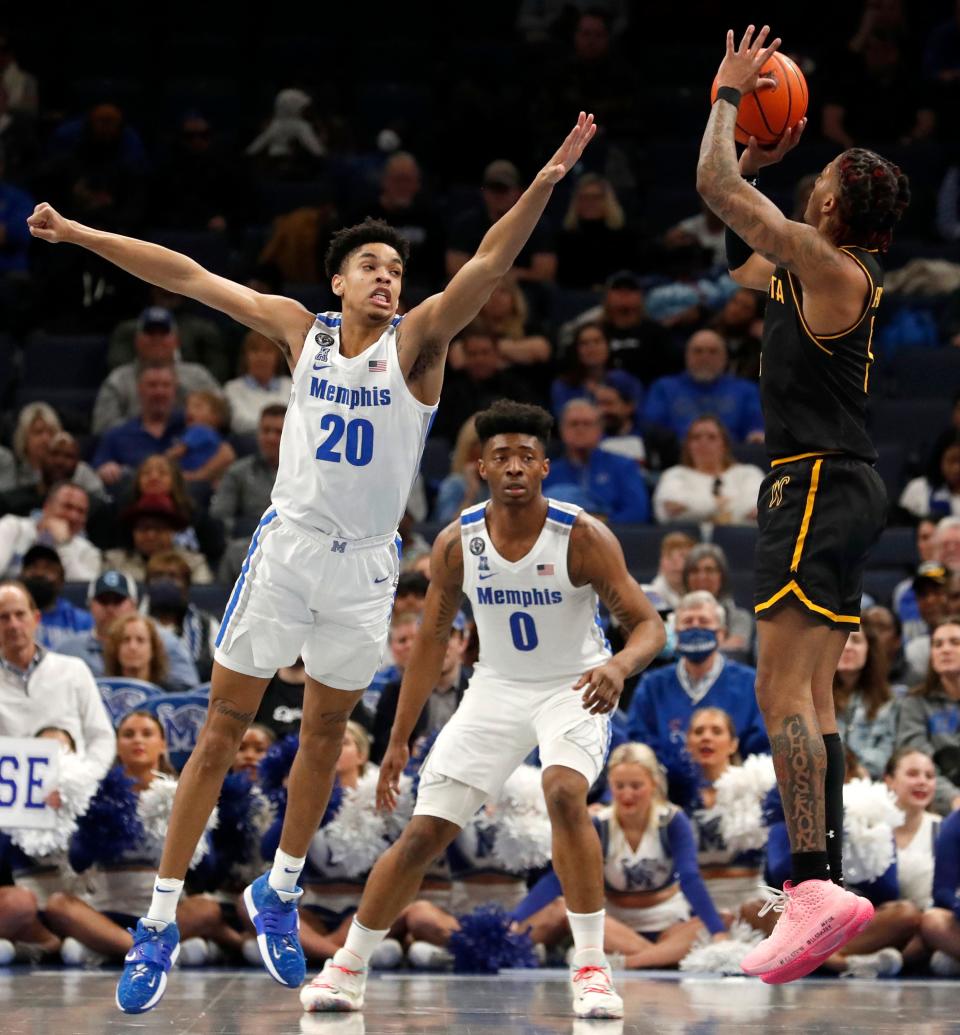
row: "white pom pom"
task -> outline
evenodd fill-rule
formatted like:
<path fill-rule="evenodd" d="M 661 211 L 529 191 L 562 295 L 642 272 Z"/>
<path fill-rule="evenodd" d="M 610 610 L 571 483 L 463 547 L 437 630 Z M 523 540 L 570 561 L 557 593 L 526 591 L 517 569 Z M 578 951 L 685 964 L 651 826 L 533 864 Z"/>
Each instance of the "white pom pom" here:
<path fill-rule="evenodd" d="M 161 848 L 166 836 L 177 785 L 176 780 L 164 774 L 156 773 L 149 787 L 139 794 L 137 808 L 138 817 L 143 827 L 147 842 L 157 851 Z M 188 868 L 192 868 L 199 864 L 209 851 L 209 842 L 207 834 L 216 827 L 219 817 L 215 807 L 205 827 L 204 833 L 195 849 Z"/>
<path fill-rule="evenodd" d="M 536 766 L 521 765 L 506 781 L 499 797 L 490 807 L 478 813 L 474 820 L 481 828 L 497 826 L 497 834 L 494 842 L 493 855 L 496 861 L 506 872 L 515 873 L 544 866 L 550 861 L 551 847 L 551 827 L 542 788 L 542 770 Z"/>
<path fill-rule="evenodd" d="M 318 867 L 322 869 L 327 858 L 346 873 L 358 877 L 366 875 L 389 844 L 387 836 L 387 816 L 376 809 L 376 793 L 378 770 L 372 766 L 360 780 L 357 786 L 344 792 L 343 800 L 336 817 L 318 832 L 310 849 L 311 857 L 316 859 Z"/>
<path fill-rule="evenodd" d="M 77 828 L 77 819 L 86 813 L 99 785 L 100 770 L 81 755 L 63 753 L 61 757 L 57 787 L 61 800 L 61 807 L 57 809 L 54 827 L 46 830 L 18 829 L 11 832 L 11 841 L 30 857 L 37 859 L 67 851 L 70 839 Z"/>
<path fill-rule="evenodd" d="M 905 821 L 904 813 L 897 806 L 895 797 L 885 784 L 864 779 L 856 779 L 845 784 L 843 789 L 844 807 L 844 876 L 849 883 L 860 884 L 875 880 L 884 874 L 893 861 L 895 850 L 893 831 Z"/>
<path fill-rule="evenodd" d="M 719 817 L 721 834 L 728 847 L 737 852 L 760 849 L 766 845 L 767 831 L 763 822 L 762 802 L 776 781 L 771 755 L 752 755 L 740 766 L 729 766 L 715 783 L 716 802 L 713 808 L 704 811 L 704 818 L 708 820 Z"/>
<path fill-rule="evenodd" d="M 728 932 L 729 938 L 714 942 L 707 933 L 703 932 L 688 953 L 679 963 L 679 970 L 687 972 L 709 973 L 725 975 L 743 975 L 741 964 L 746 954 L 762 940 L 763 934 L 751 928 L 743 921 L 735 921 Z"/>

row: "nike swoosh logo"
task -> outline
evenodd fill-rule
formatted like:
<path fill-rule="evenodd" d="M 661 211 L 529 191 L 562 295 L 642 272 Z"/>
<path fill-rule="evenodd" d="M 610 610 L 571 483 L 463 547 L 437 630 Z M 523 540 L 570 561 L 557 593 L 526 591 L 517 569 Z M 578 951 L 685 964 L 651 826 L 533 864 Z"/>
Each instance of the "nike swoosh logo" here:
<path fill-rule="evenodd" d="M 375 577 L 374 582 L 378 584 L 387 581 L 391 576 L 390 577 L 389 575 L 382 578 L 376 578 Z"/>
<path fill-rule="evenodd" d="M 312 369 L 316 371 L 329 368 L 333 365 L 327 364 L 325 365 L 319 365 L 321 366 L 314 365 Z"/>
<path fill-rule="evenodd" d="M 485 580 L 498 574 L 497 572 L 493 572 L 485 574 L 481 573 L 477 575 L 480 580 Z"/>
<path fill-rule="evenodd" d="M 172 893 L 174 889 L 167 889 L 155 888 L 154 890 L 159 893 Z"/>
<path fill-rule="evenodd" d="M 301 871 L 299 869 L 295 868 L 292 869 L 284 867 L 284 872 L 291 874 L 297 874 Z"/>

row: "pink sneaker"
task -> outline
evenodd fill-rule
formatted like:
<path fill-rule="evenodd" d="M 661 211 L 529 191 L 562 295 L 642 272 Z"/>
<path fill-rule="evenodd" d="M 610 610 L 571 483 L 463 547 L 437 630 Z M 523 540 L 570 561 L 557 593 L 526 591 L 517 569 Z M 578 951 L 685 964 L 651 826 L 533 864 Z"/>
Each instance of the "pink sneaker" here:
<path fill-rule="evenodd" d="M 781 914 L 773 933 L 743 958 L 742 968 L 746 974 L 760 977 L 767 984 L 783 983 L 809 974 L 866 926 L 875 911 L 867 900 L 828 881 L 808 880 L 795 887 L 789 881 L 785 883 L 783 893 L 768 888 L 771 897 L 762 909 L 760 916 L 772 909 Z"/>

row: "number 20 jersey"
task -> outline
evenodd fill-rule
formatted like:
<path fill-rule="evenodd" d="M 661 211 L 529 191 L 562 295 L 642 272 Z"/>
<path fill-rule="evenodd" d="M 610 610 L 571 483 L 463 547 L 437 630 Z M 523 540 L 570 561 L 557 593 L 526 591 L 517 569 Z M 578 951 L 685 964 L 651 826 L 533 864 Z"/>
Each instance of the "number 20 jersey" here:
<path fill-rule="evenodd" d="M 599 620 L 597 596 L 592 586 L 574 587 L 569 578 L 567 562 L 570 534 L 581 508 L 548 499 L 547 517 L 539 537 L 527 555 L 512 564 L 499 556 L 485 523 L 485 503 L 466 509 L 460 517 L 464 567 L 463 589 L 470 601 L 478 631 L 480 652 L 474 678 L 485 675 L 501 681 L 557 686 L 569 681 L 571 685 L 584 673 L 606 661 L 612 653 Z"/>
<path fill-rule="evenodd" d="M 419 466 L 425 439 L 437 407 L 420 403 L 411 393 L 400 368 L 396 340 L 400 317 L 396 317 L 375 343 L 357 357 L 342 357 L 339 351 L 341 313 L 319 313 L 307 336 L 292 378 L 293 383 L 281 440 L 279 466 L 271 499 L 281 517 L 301 526 L 349 540 L 361 540 L 392 534 L 400 522 Z"/>

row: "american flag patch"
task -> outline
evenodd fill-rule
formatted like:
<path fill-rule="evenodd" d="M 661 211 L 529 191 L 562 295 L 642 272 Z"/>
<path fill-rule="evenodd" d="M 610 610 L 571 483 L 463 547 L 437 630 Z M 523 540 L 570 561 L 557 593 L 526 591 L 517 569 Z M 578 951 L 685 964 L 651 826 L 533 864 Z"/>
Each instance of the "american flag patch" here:
<path fill-rule="evenodd" d="M 541 576 L 554 576 L 554 564 L 550 563 L 545 564 L 536 564 L 536 573 Z"/>
<path fill-rule="evenodd" d="M 378 360 L 372 360 L 368 361 L 368 366 L 369 372 L 378 373 L 386 372 L 386 359 L 380 359 Z"/>

